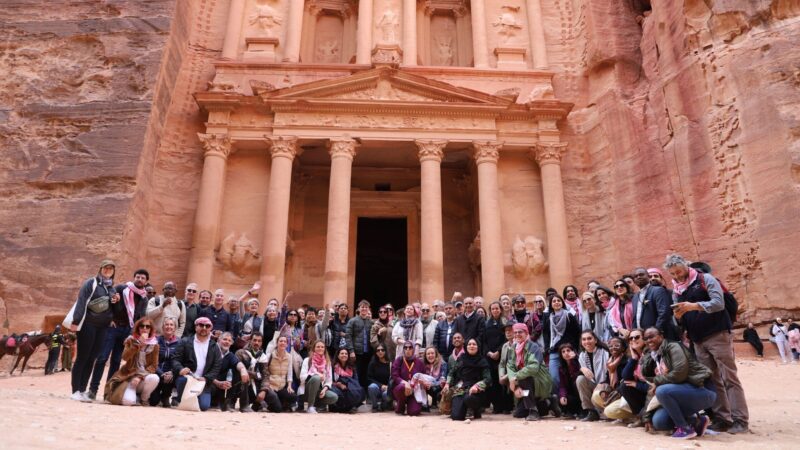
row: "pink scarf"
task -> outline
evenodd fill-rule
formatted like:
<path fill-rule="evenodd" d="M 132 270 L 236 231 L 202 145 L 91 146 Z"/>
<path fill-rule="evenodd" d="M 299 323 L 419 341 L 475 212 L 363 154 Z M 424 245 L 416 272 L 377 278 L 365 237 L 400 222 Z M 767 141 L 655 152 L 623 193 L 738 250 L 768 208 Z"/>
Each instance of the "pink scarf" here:
<path fill-rule="evenodd" d="M 452 354 L 455 360 L 457 360 L 464 352 L 465 347 L 463 345 L 460 350 L 456 350 L 455 348 Z"/>
<path fill-rule="evenodd" d="M 618 304 L 622 299 L 615 299 L 610 305 L 610 313 L 613 324 L 619 328 L 626 329 L 630 329 L 633 323 L 633 319 L 632 302 L 628 301 L 624 306 L 624 321 L 621 319 Z"/>
<path fill-rule="evenodd" d="M 681 283 L 674 279 L 672 280 L 673 285 L 673 289 L 676 294 L 679 295 L 683 294 L 688 287 L 697 279 L 698 273 L 694 268 L 688 268 L 689 274 L 685 281 Z"/>
<path fill-rule="evenodd" d="M 524 352 L 526 344 L 528 341 L 527 339 L 521 343 L 517 342 L 515 348 L 517 369 L 521 369 L 525 363 L 524 356 Z"/>
<path fill-rule="evenodd" d="M 318 374 L 324 379 L 326 374 L 327 366 L 324 354 L 320 354 L 313 352 L 311 360 L 312 366 L 309 372 L 311 374 Z"/>
<path fill-rule="evenodd" d="M 335 374 L 339 377 L 345 376 L 347 377 L 351 377 L 353 376 L 353 372 L 352 368 L 345 368 L 340 365 L 341 364 L 336 364 L 334 368 L 334 370 Z"/>
<path fill-rule="evenodd" d="M 134 283 L 130 281 L 126 283 L 126 287 L 124 291 L 123 290 L 124 301 L 128 315 L 130 328 L 135 324 L 133 319 L 135 314 L 135 302 L 133 297 L 135 293 L 136 294 L 143 298 L 146 298 L 146 290 L 137 288 Z"/>

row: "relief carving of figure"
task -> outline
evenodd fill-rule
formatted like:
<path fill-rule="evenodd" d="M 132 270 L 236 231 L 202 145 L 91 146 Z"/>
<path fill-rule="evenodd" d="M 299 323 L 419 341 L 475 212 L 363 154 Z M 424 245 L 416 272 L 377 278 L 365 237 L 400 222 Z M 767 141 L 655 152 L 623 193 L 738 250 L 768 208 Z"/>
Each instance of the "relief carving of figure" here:
<path fill-rule="evenodd" d="M 468 257 L 470 269 L 476 274 L 480 274 L 481 262 L 481 251 L 480 230 L 468 248 Z"/>
<path fill-rule="evenodd" d="M 395 44 L 398 40 L 398 36 L 399 20 L 397 14 L 390 8 L 388 6 L 386 10 L 378 23 L 381 30 L 382 43 L 387 44 Z"/>
<path fill-rule="evenodd" d="M 249 23 L 261 29 L 265 32 L 266 37 L 273 37 L 273 29 L 282 23 L 282 19 L 270 5 L 266 4 L 258 4 L 249 18 Z"/>
<path fill-rule="evenodd" d="M 507 43 L 522 27 L 520 23 L 517 19 L 516 14 L 519 11 L 520 7 L 516 6 L 502 6 L 501 10 L 503 11 L 492 24 L 495 27 L 499 28 L 498 34 L 501 36 L 503 44 Z"/>
<path fill-rule="evenodd" d="M 517 235 L 512 247 L 512 262 L 514 273 L 518 279 L 526 279 L 533 275 L 538 275 L 543 273 L 548 270 L 549 265 L 544 256 L 543 249 L 543 242 L 534 236 L 529 236 L 525 237 L 524 241 Z"/>
<path fill-rule="evenodd" d="M 333 39 L 332 40 L 328 40 L 322 43 L 317 50 L 317 61 L 322 62 L 340 62 L 340 53 L 339 42 Z"/>
<path fill-rule="evenodd" d="M 257 274 L 261 264 L 261 256 L 251 241 L 247 238 L 245 234 L 241 233 L 237 240 L 235 232 L 231 232 L 221 243 L 218 251 L 217 258 L 226 270 L 235 274 L 239 277 L 243 278 L 248 275 Z"/>
<path fill-rule="evenodd" d="M 454 61 L 454 54 L 452 46 L 453 39 L 452 36 L 444 35 L 440 35 L 435 39 L 436 47 L 436 65 L 447 66 L 452 66 Z"/>

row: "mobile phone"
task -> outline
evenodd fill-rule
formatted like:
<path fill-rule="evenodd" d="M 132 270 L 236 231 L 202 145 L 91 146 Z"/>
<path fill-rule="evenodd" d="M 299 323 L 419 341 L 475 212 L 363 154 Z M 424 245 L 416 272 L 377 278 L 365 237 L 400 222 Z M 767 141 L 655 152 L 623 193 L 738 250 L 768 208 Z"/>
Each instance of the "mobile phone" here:
<path fill-rule="evenodd" d="M 677 304 L 673 304 L 669 306 L 673 309 L 676 309 L 677 308 L 679 304 L 675 303 Z"/>

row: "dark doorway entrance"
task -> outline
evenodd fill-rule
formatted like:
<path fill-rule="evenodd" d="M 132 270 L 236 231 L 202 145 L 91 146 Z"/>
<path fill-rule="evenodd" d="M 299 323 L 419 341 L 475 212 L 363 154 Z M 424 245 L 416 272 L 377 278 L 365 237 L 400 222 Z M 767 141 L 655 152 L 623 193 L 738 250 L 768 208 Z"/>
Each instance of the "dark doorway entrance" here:
<path fill-rule="evenodd" d="M 355 293 L 355 305 L 362 299 L 367 299 L 372 306 L 373 317 L 377 317 L 378 306 L 390 303 L 397 309 L 405 306 L 408 301 L 407 252 L 407 218 L 358 218 L 356 252 Z"/>

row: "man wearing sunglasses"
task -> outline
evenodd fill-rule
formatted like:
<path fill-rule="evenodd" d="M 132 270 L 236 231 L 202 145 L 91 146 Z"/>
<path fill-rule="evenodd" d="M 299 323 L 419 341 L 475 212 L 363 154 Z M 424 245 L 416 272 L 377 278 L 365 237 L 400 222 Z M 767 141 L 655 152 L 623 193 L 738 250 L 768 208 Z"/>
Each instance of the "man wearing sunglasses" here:
<path fill-rule="evenodd" d="M 211 402 L 211 393 L 214 386 L 213 382 L 219 375 L 222 365 L 222 353 L 216 343 L 211 340 L 212 322 L 206 316 L 196 319 L 194 325 L 196 333 L 193 337 L 183 339 L 177 347 L 175 357 L 172 362 L 173 375 L 176 380 L 177 393 L 180 400 L 187 382 L 187 377 L 191 376 L 197 379 L 204 379 L 206 383 L 203 391 L 198 400 L 201 411 L 209 409 Z"/>

